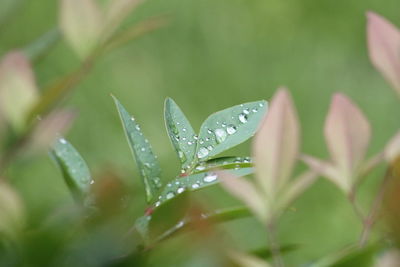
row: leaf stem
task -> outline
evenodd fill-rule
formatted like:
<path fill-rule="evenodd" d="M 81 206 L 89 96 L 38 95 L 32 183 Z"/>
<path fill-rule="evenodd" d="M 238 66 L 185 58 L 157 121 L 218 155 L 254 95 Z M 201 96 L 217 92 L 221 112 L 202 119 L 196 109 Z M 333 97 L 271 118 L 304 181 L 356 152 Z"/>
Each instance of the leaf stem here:
<path fill-rule="evenodd" d="M 282 267 L 284 266 L 284 262 L 281 255 L 280 246 L 277 237 L 277 233 L 276 229 L 275 220 L 271 219 L 266 228 L 268 233 L 268 237 L 270 245 L 272 255 L 275 267 Z"/>

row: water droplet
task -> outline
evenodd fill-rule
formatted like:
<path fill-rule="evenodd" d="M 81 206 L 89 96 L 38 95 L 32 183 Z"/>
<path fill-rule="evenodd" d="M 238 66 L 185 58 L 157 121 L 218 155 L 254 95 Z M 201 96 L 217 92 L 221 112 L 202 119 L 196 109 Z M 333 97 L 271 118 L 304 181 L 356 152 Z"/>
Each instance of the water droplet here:
<path fill-rule="evenodd" d="M 227 128 L 227 133 L 230 135 L 234 134 L 237 130 L 236 126 L 232 125 L 229 125 Z"/>
<path fill-rule="evenodd" d="M 245 114 L 249 114 L 250 112 L 248 108 L 247 108 L 243 110 L 244 115 Z"/>
<path fill-rule="evenodd" d="M 185 132 L 186 132 L 186 128 L 182 128 L 182 131 Z"/>
<path fill-rule="evenodd" d="M 166 199 L 170 199 L 174 197 L 175 195 L 176 194 L 172 192 L 168 192 L 166 195 Z"/>
<path fill-rule="evenodd" d="M 60 137 L 59 142 L 63 144 L 67 144 L 67 141 L 63 138 L 61 138 Z"/>
<path fill-rule="evenodd" d="M 210 141 L 210 138 L 207 137 L 205 140 L 206 141 Z"/>
<path fill-rule="evenodd" d="M 264 103 L 259 103 L 259 106 L 262 107 L 264 106 Z"/>
<path fill-rule="evenodd" d="M 213 147 L 211 145 L 206 148 L 210 151 L 213 150 Z"/>
<path fill-rule="evenodd" d="M 182 137 L 182 140 L 185 141 L 186 139 L 186 137 Z"/>
<path fill-rule="evenodd" d="M 207 133 L 212 134 L 213 133 L 211 129 L 209 129 L 208 128 Z"/>
<path fill-rule="evenodd" d="M 158 200 L 155 204 L 155 208 L 156 207 L 160 206 L 161 202 L 159 201 Z"/>
<path fill-rule="evenodd" d="M 180 187 L 177 189 L 177 193 L 180 194 L 184 192 L 185 191 L 185 187 Z"/>
<path fill-rule="evenodd" d="M 159 188 L 162 186 L 161 181 L 162 180 L 158 177 L 155 177 L 154 179 L 153 177 L 153 181 L 156 187 Z"/>
<path fill-rule="evenodd" d="M 217 175 L 214 173 L 208 173 L 203 179 L 203 181 L 208 183 L 211 182 L 215 181 L 217 179 Z"/>
<path fill-rule="evenodd" d="M 198 140 L 198 136 L 196 135 L 194 135 L 193 138 L 194 140 Z"/>
<path fill-rule="evenodd" d="M 192 188 L 195 189 L 199 188 L 201 186 L 197 183 L 193 184 L 192 183 Z"/>
<path fill-rule="evenodd" d="M 203 139 L 200 139 L 199 142 L 199 144 L 204 144 L 204 143 Z"/>
<path fill-rule="evenodd" d="M 142 153 L 143 152 L 146 150 L 143 146 L 141 149 Z"/>
<path fill-rule="evenodd" d="M 207 148 L 203 147 L 201 147 L 197 153 L 197 157 L 199 158 L 203 158 L 207 156 L 208 155 L 208 151 Z"/>
<path fill-rule="evenodd" d="M 136 130 L 140 131 L 140 129 L 141 129 L 139 125 L 138 124 L 135 126 Z"/>
<path fill-rule="evenodd" d="M 200 165 L 196 167 L 196 170 L 201 171 L 205 169 L 207 167 Z"/>
<path fill-rule="evenodd" d="M 167 187 L 171 187 L 173 185 L 169 183 L 168 182 Z"/>
<path fill-rule="evenodd" d="M 135 121 L 135 118 L 133 117 L 129 118 L 132 120 L 130 121 Z"/>
<path fill-rule="evenodd" d="M 193 142 L 189 141 L 188 142 L 187 144 L 189 145 L 193 145 Z"/>
<path fill-rule="evenodd" d="M 181 183 L 178 181 L 176 181 L 175 184 L 178 185 Z"/>
<path fill-rule="evenodd" d="M 246 123 L 247 121 L 247 115 L 242 113 L 240 114 L 239 115 L 239 121 L 242 123 Z"/>
<path fill-rule="evenodd" d="M 184 221 L 180 221 L 176 224 L 176 228 L 180 228 L 184 225 Z"/>
<path fill-rule="evenodd" d="M 222 127 L 226 127 L 226 123 L 224 121 L 221 125 Z"/>
<path fill-rule="evenodd" d="M 258 112 L 258 109 L 257 108 L 253 108 L 252 111 L 254 113 Z"/>
<path fill-rule="evenodd" d="M 90 183 L 91 185 L 94 184 L 94 180 L 91 180 Z"/>
<path fill-rule="evenodd" d="M 227 135 L 226 131 L 223 129 L 216 129 L 215 132 L 216 139 L 218 143 L 222 143 L 226 139 Z"/>

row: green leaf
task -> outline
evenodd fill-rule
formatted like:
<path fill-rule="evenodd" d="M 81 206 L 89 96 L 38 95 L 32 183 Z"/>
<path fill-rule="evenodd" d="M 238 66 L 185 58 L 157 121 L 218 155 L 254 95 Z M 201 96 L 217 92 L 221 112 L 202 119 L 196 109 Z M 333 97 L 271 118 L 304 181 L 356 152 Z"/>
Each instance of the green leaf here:
<path fill-rule="evenodd" d="M 165 107 L 164 112 L 165 122 L 168 134 L 181 162 L 183 170 L 190 167 L 195 158 L 197 140 L 197 136 L 194 131 L 188 120 L 183 113 L 179 107 L 171 98 L 167 98 L 165 102 Z"/>
<path fill-rule="evenodd" d="M 213 185 L 217 184 L 219 181 L 216 173 L 212 172 L 203 172 L 201 173 L 195 174 L 188 176 L 176 178 L 168 183 L 161 192 L 157 200 L 154 205 L 156 207 L 160 206 L 160 205 L 169 200 L 174 198 L 180 194 L 186 191 L 195 191 Z M 245 168 L 241 169 L 233 169 L 228 171 L 239 177 L 251 174 L 253 172 L 253 168 Z"/>
<path fill-rule="evenodd" d="M 250 157 L 220 157 L 218 158 L 213 159 L 206 161 L 208 162 L 202 162 L 195 168 L 194 173 L 196 173 L 208 171 L 214 169 L 227 169 L 248 168 L 253 166 L 252 161 Z"/>
<path fill-rule="evenodd" d="M 92 181 L 91 177 L 90 172 L 85 161 L 78 152 L 68 141 L 63 138 L 59 138 L 56 142 L 51 151 L 51 154 L 60 168 L 62 172 L 65 181 L 70 190 L 73 195 L 77 200 L 82 201 L 87 197 L 90 189 L 90 185 Z"/>
<path fill-rule="evenodd" d="M 37 59 L 50 52 L 50 48 L 54 46 L 58 40 L 60 40 L 61 35 L 59 29 L 57 28 L 53 28 L 41 36 L 36 40 L 32 43 L 28 45 L 23 49 L 25 53 L 31 61 L 33 61 Z"/>
<path fill-rule="evenodd" d="M 144 184 L 146 196 L 146 201 L 149 202 L 156 196 L 159 190 L 163 186 L 160 178 L 161 174 L 161 169 L 157 160 L 148 141 L 144 136 L 141 131 L 139 124 L 136 123 L 135 119 L 131 116 L 117 99 L 113 96 L 116 105 L 125 131 L 126 136 L 132 152 L 135 158 Z"/>
<path fill-rule="evenodd" d="M 238 207 L 233 207 L 215 210 L 215 211 L 205 213 L 200 217 L 195 220 L 202 221 L 206 221 L 212 223 L 220 223 L 233 220 L 251 216 L 251 213 L 246 206 L 236 206 Z M 184 218 L 167 229 L 153 240 L 154 243 L 162 241 L 172 237 L 186 229 L 192 229 L 190 228 L 195 222 L 192 218 L 186 217 L 188 218 Z M 150 241 L 149 236 L 149 224 L 153 219 L 154 216 L 142 216 L 136 220 L 135 225 L 136 230 L 141 234 L 144 239 L 148 242 Z M 158 212 L 158 209 L 154 214 L 155 216 Z M 154 219 L 157 219 L 157 217 L 162 217 L 157 215 Z M 155 236 L 154 232 L 151 236 Z"/>
<path fill-rule="evenodd" d="M 367 267 L 368 266 L 374 266 L 375 258 L 377 253 L 380 248 L 381 247 L 377 244 L 362 248 L 360 248 L 357 246 L 350 246 L 334 253 L 323 258 L 311 264 L 306 266 L 313 267 L 329 267 L 333 266 L 338 267 L 363 266 Z"/>
<path fill-rule="evenodd" d="M 264 116 L 267 109 L 267 101 L 257 101 L 239 105 L 220 111 L 209 116 L 202 125 L 200 130 L 196 155 L 199 161 L 205 161 L 220 153 L 245 141 L 255 134 L 261 120 Z"/>

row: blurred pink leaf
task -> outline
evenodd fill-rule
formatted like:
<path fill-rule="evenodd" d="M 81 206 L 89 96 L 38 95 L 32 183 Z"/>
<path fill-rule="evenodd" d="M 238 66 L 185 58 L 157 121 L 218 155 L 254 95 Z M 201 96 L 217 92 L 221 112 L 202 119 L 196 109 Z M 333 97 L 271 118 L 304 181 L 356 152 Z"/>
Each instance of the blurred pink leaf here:
<path fill-rule="evenodd" d="M 90 54 L 99 43 L 103 28 L 104 17 L 99 5 L 95 0 L 61 0 L 60 11 L 60 27 L 66 39 L 78 55 L 83 58 Z"/>
<path fill-rule="evenodd" d="M 368 20 L 367 30 L 368 40 L 368 45 L 370 58 L 373 64 L 396 90 L 400 95 L 400 31 L 392 24 L 384 18 L 373 12 L 368 12 L 367 16 Z"/>
<path fill-rule="evenodd" d="M 1 116 L 11 124 L 15 130 L 21 130 L 25 125 L 26 117 L 31 109 L 38 99 L 38 91 L 33 71 L 29 61 L 23 53 L 19 51 L 14 51 L 5 55 L 0 64 L 0 110 Z"/>
<path fill-rule="evenodd" d="M 290 184 L 280 200 L 279 205 L 283 208 L 278 208 L 278 210 L 282 210 L 288 206 L 297 198 L 307 189 L 311 186 L 318 177 L 317 172 L 313 171 L 307 171 L 301 175 L 293 180 Z"/>
<path fill-rule="evenodd" d="M 254 214 L 260 218 L 264 223 L 267 219 L 268 213 L 267 207 L 260 193 L 254 185 L 250 182 L 241 178 L 235 176 L 226 171 L 218 172 L 218 176 L 221 182 L 221 185 L 229 192 L 237 198 L 246 204 Z"/>
<path fill-rule="evenodd" d="M 273 98 L 267 114 L 254 138 L 252 151 L 255 164 L 255 169 L 257 181 L 269 199 L 273 199 L 285 185 L 290 177 L 298 155 L 299 145 L 299 127 L 297 115 L 289 93 L 285 88 L 280 88 Z"/>
<path fill-rule="evenodd" d="M 44 150 L 50 148 L 56 140 L 60 135 L 64 135 L 70 127 L 73 121 L 74 117 L 74 113 L 70 111 L 62 110 L 55 110 L 43 119 L 39 121 L 33 133 L 30 145 L 33 150 Z"/>
<path fill-rule="evenodd" d="M 396 158 L 400 156 L 400 130 L 389 142 L 386 146 L 384 151 L 384 155 L 385 159 L 389 162 L 391 162 L 395 161 Z"/>
<path fill-rule="evenodd" d="M 330 153 L 333 164 L 338 171 L 338 175 L 337 179 L 341 179 L 338 183 L 349 186 L 355 181 L 358 172 L 364 159 L 370 138 L 371 132 L 369 123 L 360 109 L 345 96 L 342 94 L 335 94 L 331 103 L 331 106 L 325 122 L 325 130 L 324 128 L 326 142 Z"/>

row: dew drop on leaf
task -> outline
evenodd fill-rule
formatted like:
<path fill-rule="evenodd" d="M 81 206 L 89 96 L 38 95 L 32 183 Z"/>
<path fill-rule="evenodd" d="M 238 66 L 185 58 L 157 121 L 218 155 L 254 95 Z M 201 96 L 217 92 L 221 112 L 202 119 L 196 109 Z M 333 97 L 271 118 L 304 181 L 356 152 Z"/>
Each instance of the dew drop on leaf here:
<path fill-rule="evenodd" d="M 205 157 L 207 156 L 209 152 L 208 152 L 207 148 L 203 147 L 201 147 L 198 152 L 197 155 L 199 159 L 200 157 L 200 159 Z"/>
<path fill-rule="evenodd" d="M 227 135 L 226 131 L 223 129 L 216 129 L 215 132 L 216 139 L 218 143 L 222 143 L 226 139 Z"/>
<path fill-rule="evenodd" d="M 240 114 L 239 115 L 239 121 L 242 123 L 246 123 L 248 118 L 247 119 L 247 115 L 242 113 Z"/>
<path fill-rule="evenodd" d="M 237 128 L 233 125 L 229 125 L 227 128 L 227 133 L 230 135 L 234 134 L 237 130 Z"/>
<path fill-rule="evenodd" d="M 208 173 L 203 179 L 203 181 L 208 183 L 211 182 L 215 181 L 217 179 L 217 175 L 214 173 Z"/>

